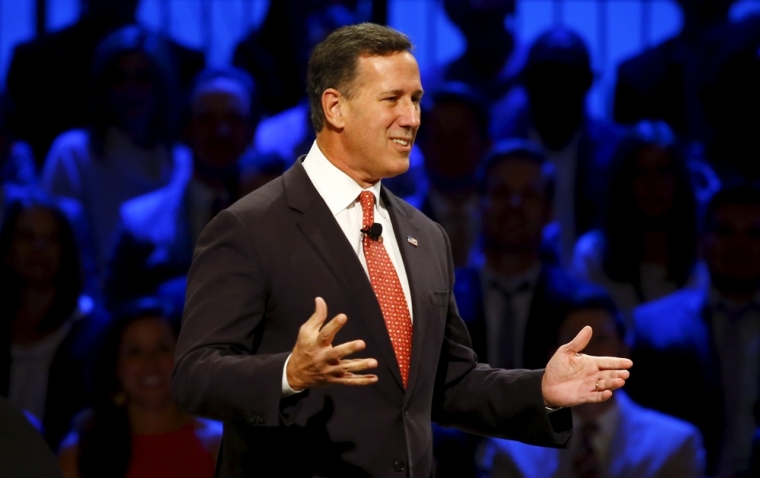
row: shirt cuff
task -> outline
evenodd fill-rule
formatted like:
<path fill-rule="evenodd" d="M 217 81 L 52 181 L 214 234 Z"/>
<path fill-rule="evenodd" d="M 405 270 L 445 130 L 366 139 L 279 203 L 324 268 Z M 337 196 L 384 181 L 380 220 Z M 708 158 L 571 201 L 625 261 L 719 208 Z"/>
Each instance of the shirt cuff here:
<path fill-rule="evenodd" d="M 283 398 L 288 397 L 304 391 L 302 390 L 295 390 L 291 388 L 287 380 L 287 373 L 286 375 L 287 366 L 292 354 L 290 354 L 286 360 L 283 369 L 281 385 L 282 394 Z"/>
<path fill-rule="evenodd" d="M 548 413 L 552 413 L 562 409 L 564 407 L 559 407 L 553 408 L 549 407 L 545 407 L 545 408 Z"/>

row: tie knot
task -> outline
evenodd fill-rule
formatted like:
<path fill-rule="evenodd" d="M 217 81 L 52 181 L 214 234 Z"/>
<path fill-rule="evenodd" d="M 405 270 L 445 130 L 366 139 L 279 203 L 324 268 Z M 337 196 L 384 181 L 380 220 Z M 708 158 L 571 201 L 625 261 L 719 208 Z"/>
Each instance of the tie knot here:
<path fill-rule="evenodd" d="M 374 194 L 370 191 L 362 191 L 359 196 L 359 200 L 361 204 L 362 208 L 363 216 L 363 225 L 365 228 L 370 226 L 374 221 L 374 208 L 375 198 Z"/>
<path fill-rule="evenodd" d="M 359 198 L 363 211 L 367 211 L 372 209 L 374 207 L 375 197 L 371 191 L 365 190 L 360 193 Z"/>

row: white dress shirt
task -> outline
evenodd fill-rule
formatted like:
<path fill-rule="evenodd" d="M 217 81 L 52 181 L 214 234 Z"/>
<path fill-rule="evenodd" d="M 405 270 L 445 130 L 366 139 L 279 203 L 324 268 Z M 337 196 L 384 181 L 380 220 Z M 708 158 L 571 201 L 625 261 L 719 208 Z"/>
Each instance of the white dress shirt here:
<path fill-rule="evenodd" d="M 315 141 L 303 162 L 303 166 L 307 175 L 332 214 L 348 240 L 367 274 L 368 270 L 363 250 L 361 229 L 363 220 L 363 212 L 358 197 L 365 189 L 329 161 L 321 151 Z M 380 195 L 381 183 L 379 182 L 367 189 L 375 195 L 374 222 L 382 225 L 383 244 L 396 271 L 403 290 L 411 318 L 413 317 L 410 289 L 404 265 L 388 211 Z M 286 371 L 288 360 L 283 369 L 282 387 L 283 395 L 287 396 L 297 392 L 292 389 L 287 382 Z"/>

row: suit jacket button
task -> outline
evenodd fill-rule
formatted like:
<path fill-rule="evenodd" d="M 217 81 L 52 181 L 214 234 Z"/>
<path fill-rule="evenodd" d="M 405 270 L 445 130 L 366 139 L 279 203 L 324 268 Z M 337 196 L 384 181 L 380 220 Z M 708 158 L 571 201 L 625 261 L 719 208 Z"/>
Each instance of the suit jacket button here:
<path fill-rule="evenodd" d="M 395 471 L 400 472 L 406 471 L 405 470 L 405 463 L 402 461 L 397 461 L 394 463 L 394 467 Z"/>

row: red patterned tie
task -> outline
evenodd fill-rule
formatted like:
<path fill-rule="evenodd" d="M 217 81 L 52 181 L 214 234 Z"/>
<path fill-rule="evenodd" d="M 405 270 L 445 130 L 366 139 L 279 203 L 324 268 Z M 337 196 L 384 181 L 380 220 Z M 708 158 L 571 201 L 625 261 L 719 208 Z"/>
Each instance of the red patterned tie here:
<path fill-rule="evenodd" d="M 400 281 L 382 240 L 374 240 L 366 233 L 363 238 L 364 251 L 371 284 L 376 295 L 385 321 L 400 369 L 404 387 L 407 385 L 410 364 L 412 337 L 412 323 L 408 307 Z M 375 198 L 373 193 L 369 191 L 363 191 L 359 197 L 363 212 L 363 229 L 368 229 L 374 222 L 374 206 Z"/>

